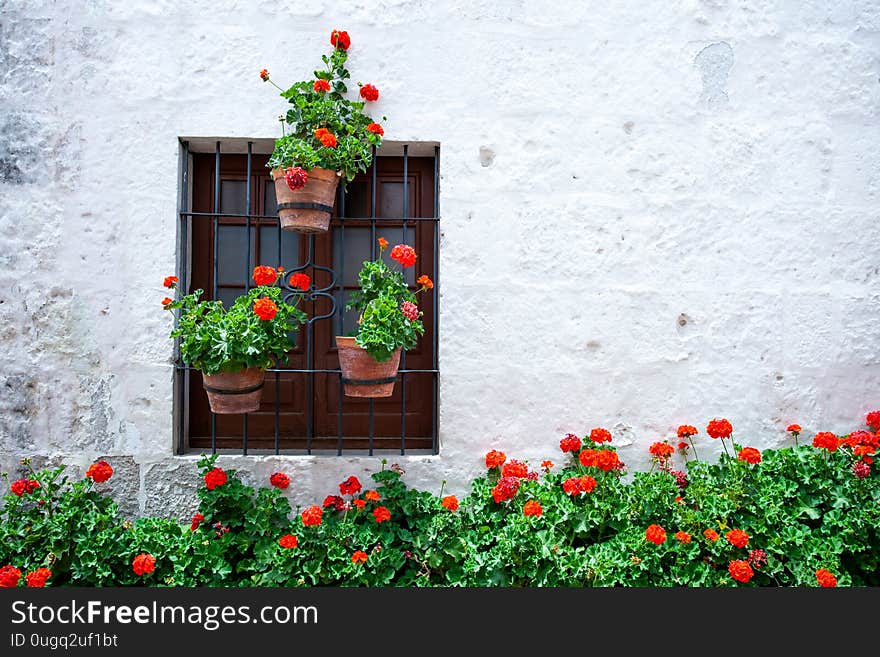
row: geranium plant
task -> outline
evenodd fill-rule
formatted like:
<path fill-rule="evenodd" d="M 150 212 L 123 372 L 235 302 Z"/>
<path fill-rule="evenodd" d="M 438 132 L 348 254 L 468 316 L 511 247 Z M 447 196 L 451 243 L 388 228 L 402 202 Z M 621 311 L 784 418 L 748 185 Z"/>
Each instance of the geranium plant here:
<path fill-rule="evenodd" d="M 332 54 L 321 56 L 325 68 L 315 70 L 313 79 L 299 81 L 284 89 L 276 84 L 265 69 L 259 74 L 263 80 L 276 86 L 291 106 L 282 119 L 283 136 L 277 140 L 268 164 L 269 168 L 286 170 L 287 183 L 292 190 L 302 188 L 308 180 L 308 172 L 316 167 L 338 172 L 345 181 L 351 181 L 358 172 L 364 172 L 372 161 L 372 147 L 381 145 L 384 128 L 363 112 L 366 103 L 378 100 L 379 92 L 375 85 L 358 83 L 360 100 L 351 100 L 345 97 L 351 75 L 345 66 L 351 41 L 347 32 L 335 30 L 331 34 Z"/>
<path fill-rule="evenodd" d="M 419 288 L 414 292 L 408 288 L 402 270 L 415 265 L 417 255 L 413 247 L 403 244 L 399 244 L 390 249 L 390 258 L 400 264 L 401 269 L 393 269 L 383 259 L 389 243 L 383 238 L 379 238 L 380 253 L 378 259 L 364 262 L 358 277 L 360 289 L 353 292 L 346 309 L 360 312 L 356 337 L 356 344 L 365 350 L 379 362 L 388 361 L 398 348 L 407 350 L 416 346 L 419 337 L 425 333 L 421 319 L 422 313 L 416 304 L 417 294 L 433 288 L 433 283 L 427 275 L 420 276 L 417 281 Z"/>
<path fill-rule="evenodd" d="M 207 375 L 236 371 L 248 368 L 268 368 L 275 358 L 287 363 L 287 353 L 294 345 L 290 335 L 307 319 L 305 313 L 296 306 L 304 295 L 295 293 L 293 304 L 283 301 L 284 290 L 275 285 L 281 271 L 267 266 L 259 266 L 254 269 L 253 276 L 256 286 L 236 299 L 228 308 L 219 300 L 199 300 L 204 291 L 199 289 L 176 300 L 165 297 L 162 303 L 166 311 L 180 310 L 178 325 L 170 334 L 170 338 L 180 338 L 180 352 L 182 360 Z M 290 277 L 289 286 L 304 291 L 308 289 L 310 282 L 308 275 L 296 273 Z M 176 289 L 177 277 L 169 277 L 165 279 L 165 287 Z"/>

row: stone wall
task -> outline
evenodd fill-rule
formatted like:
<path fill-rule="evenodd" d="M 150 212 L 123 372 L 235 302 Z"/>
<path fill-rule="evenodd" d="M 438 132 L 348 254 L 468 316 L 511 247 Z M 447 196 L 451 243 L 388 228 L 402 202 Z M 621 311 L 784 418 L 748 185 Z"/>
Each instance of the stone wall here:
<path fill-rule="evenodd" d="M 194 505 L 195 456 L 173 457 L 170 317 L 158 309 L 161 278 L 174 270 L 179 137 L 271 138 L 277 136 L 279 100 L 257 75 L 265 67 L 280 81 L 303 79 L 317 65 L 334 27 L 352 34 L 351 66 L 355 79 L 375 82 L 383 93 L 374 113 L 387 116 L 386 137 L 396 141 L 438 141 L 441 145 L 441 455 L 399 458 L 412 485 L 461 493 L 490 447 L 533 461 L 555 456 L 560 435 L 606 425 L 632 468 L 646 466 L 646 446 L 684 422 L 702 426 L 716 414 L 731 418 L 740 442 L 762 447 L 783 445 L 785 425 L 796 420 L 807 430 L 849 431 L 880 401 L 880 254 L 880 119 L 880 5 L 871 1 L 521 1 L 235 2 L 6 0 L 0 27 L 0 468 L 14 472 L 25 455 L 39 464 L 66 462 L 79 473 L 96 457 L 108 456 L 119 474 L 110 486 L 128 513 L 186 515 Z M 365 475 L 380 466 L 377 457 L 224 458 L 256 482 L 276 469 L 293 475 L 289 493 L 297 504 L 324 497 L 347 474 Z"/>

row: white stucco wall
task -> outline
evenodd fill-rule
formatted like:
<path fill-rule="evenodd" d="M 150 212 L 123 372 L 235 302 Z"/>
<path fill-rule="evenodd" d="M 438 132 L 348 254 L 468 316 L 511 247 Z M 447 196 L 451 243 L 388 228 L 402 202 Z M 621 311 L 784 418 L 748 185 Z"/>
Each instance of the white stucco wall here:
<path fill-rule="evenodd" d="M 256 74 L 265 66 L 279 81 L 303 80 L 318 63 L 333 27 L 352 34 L 350 67 L 356 80 L 375 82 L 383 93 L 374 114 L 387 115 L 386 138 L 441 143 L 441 455 L 397 458 L 412 485 L 461 493 L 491 447 L 527 459 L 557 458 L 560 435 L 606 425 L 631 468 L 646 465 L 646 445 L 687 422 L 702 427 L 716 414 L 732 420 L 739 442 L 764 447 L 779 445 L 791 420 L 813 430 L 849 431 L 860 424 L 864 411 L 880 406 L 880 210 L 880 5 L 870 0 L 636 0 L 621 2 L 456 0 L 353 2 L 8 0 L 0 24 L 0 436 L 2 469 L 15 471 L 20 456 L 84 467 L 98 456 L 109 456 L 120 475 L 110 482 L 127 512 L 184 515 L 194 503 L 194 457 L 173 457 L 170 317 L 158 309 L 161 278 L 174 270 L 179 136 L 275 138 L 282 104 Z M 377 457 L 223 458 L 256 480 L 280 468 L 293 476 L 290 496 L 299 503 L 321 499 L 347 474 L 365 475 L 380 466 Z"/>

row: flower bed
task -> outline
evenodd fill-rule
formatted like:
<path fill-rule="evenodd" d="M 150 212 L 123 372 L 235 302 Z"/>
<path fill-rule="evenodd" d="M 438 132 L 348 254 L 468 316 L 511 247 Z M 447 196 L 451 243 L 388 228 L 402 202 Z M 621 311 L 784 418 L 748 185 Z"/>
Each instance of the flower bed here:
<path fill-rule="evenodd" d="M 560 443 L 562 466 L 544 460 L 537 470 L 496 450 L 486 455 L 487 475 L 473 481 L 471 493 L 463 499 L 408 488 L 397 466 L 375 473 L 368 489 L 353 475 L 321 502 L 293 513 L 282 490 L 296 483 L 283 473 L 274 473 L 264 488 L 245 486 L 234 471 L 216 467 L 216 457 L 203 457 L 199 513 L 184 523 L 160 518 L 119 519 L 115 502 L 96 488 L 112 477 L 112 468 L 102 460 L 90 467 L 84 479 L 68 483 L 61 468 L 36 472 L 10 484 L 0 531 L 0 586 L 78 585 L 241 586 L 797 586 L 880 585 L 880 480 L 870 465 L 880 442 L 880 414 L 868 415 L 870 429 L 842 436 L 821 432 L 809 443 L 764 452 L 734 443 L 730 422 L 713 420 L 706 431 L 713 440 L 729 441 L 731 451 L 714 464 L 695 459 L 698 431 L 687 424 L 680 428 L 676 446 L 661 440 L 649 448 L 654 464 L 650 472 L 636 472 L 628 482 L 610 433 L 596 428 L 588 437 L 566 436 Z M 676 451 L 686 462 L 686 471 L 672 469 Z M 800 427 L 789 428 L 796 443 Z"/>

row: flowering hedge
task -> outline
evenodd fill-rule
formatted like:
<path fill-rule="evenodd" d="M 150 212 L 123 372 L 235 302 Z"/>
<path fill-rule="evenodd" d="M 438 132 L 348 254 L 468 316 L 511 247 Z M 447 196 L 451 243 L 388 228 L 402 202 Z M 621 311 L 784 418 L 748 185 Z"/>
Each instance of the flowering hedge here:
<path fill-rule="evenodd" d="M 461 499 L 408 488 L 397 465 L 373 474 L 369 489 L 351 475 L 320 503 L 293 512 L 283 491 L 296 483 L 285 473 L 274 473 L 262 488 L 245 486 L 235 471 L 218 468 L 215 457 L 203 457 L 198 514 L 184 522 L 157 518 L 123 520 L 101 484 L 113 478 L 112 467 L 102 460 L 91 466 L 83 480 L 69 482 L 61 468 L 32 472 L 10 484 L 0 523 L 0 586 L 116 585 L 201 586 L 821 586 L 880 585 L 880 479 L 870 466 L 880 443 L 880 414 L 868 415 L 869 430 L 841 436 L 822 431 L 808 444 L 797 444 L 801 427 L 789 426 L 794 446 L 764 451 L 734 443 L 732 426 L 725 420 L 713 420 L 706 429 L 711 440 L 721 439 L 726 452 L 716 464 L 696 459 L 699 431 L 689 424 L 680 427 L 676 444 L 661 440 L 649 446 L 653 469 L 627 477 L 608 430 L 595 429 L 585 438 L 568 435 L 560 441 L 559 466 L 545 460 L 536 469 L 495 449 L 485 456 L 487 474 L 473 481 L 470 495 Z M 677 458 L 685 469 L 673 469 Z"/>

